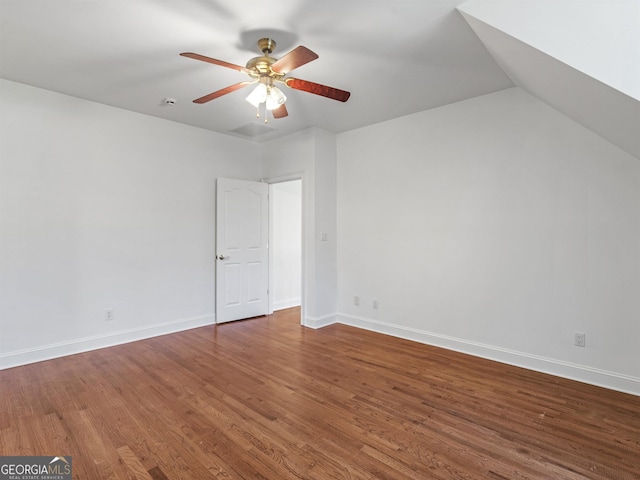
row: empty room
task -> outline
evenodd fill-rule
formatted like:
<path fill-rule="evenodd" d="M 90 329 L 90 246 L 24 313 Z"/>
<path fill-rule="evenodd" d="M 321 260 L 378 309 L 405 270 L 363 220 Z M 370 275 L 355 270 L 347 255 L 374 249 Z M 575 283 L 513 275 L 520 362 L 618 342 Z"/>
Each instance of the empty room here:
<path fill-rule="evenodd" d="M 640 4 L 635 0 L 277 0 L 272 2 L 217 0 L 0 0 L 0 478 L 117 479 L 640 479 Z"/>

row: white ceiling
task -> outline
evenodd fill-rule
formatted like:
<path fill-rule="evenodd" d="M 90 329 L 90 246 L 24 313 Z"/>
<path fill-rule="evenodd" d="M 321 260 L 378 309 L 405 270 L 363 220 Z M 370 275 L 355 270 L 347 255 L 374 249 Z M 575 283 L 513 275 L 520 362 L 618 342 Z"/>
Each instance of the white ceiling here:
<path fill-rule="evenodd" d="M 462 0 L 253 0 L 0 0 L 0 77 L 38 87 L 137 112 L 220 132 L 264 141 L 314 126 L 338 133 L 514 86 L 510 78 L 503 72 L 456 9 Z M 241 65 L 259 53 L 254 43 L 262 36 L 272 36 L 278 44 L 273 56 L 279 57 L 300 44 L 318 53 L 319 59 L 292 72 L 292 76 L 350 91 L 352 95 L 346 104 L 303 92 L 287 89 L 289 118 L 269 121 L 267 126 L 255 118 L 255 109 L 243 100 L 250 89 L 241 90 L 199 106 L 191 100 L 246 79 L 243 73 L 179 56 L 180 52 L 194 52 Z M 175 98 L 178 104 L 169 106 L 163 104 L 164 98 Z"/>
<path fill-rule="evenodd" d="M 467 20 L 499 63 L 515 84 L 594 132 L 640 159 L 640 102 L 612 87 L 528 45 L 470 16 Z"/>
<path fill-rule="evenodd" d="M 636 0 L 579 0 L 474 0 L 463 3 L 459 10 L 493 57 L 516 85 L 640 160 L 640 3 Z"/>

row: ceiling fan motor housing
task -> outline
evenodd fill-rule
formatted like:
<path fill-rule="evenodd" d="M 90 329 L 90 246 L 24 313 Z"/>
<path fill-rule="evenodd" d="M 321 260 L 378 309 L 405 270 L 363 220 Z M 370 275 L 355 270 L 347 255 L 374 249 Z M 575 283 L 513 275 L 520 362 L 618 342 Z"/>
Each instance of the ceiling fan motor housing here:
<path fill-rule="evenodd" d="M 255 57 L 249 60 L 246 65 L 247 69 L 253 70 L 260 74 L 269 74 L 271 71 L 270 66 L 275 63 L 276 59 L 266 56 L 261 56 L 259 57 Z"/>
<path fill-rule="evenodd" d="M 271 65 L 275 63 L 278 60 L 269 56 L 275 49 L 277 43 L 273 40 L 268 38 L 262 38 L 257 43 L 259 48 L 263 54 L 263 56 L 255 57 L 249 60 L 246 65 L 246 68 L 253 71 L 262 77 L 266 75 L 273 78 L 284 76 L 275 72 L 271 69 Z"/>

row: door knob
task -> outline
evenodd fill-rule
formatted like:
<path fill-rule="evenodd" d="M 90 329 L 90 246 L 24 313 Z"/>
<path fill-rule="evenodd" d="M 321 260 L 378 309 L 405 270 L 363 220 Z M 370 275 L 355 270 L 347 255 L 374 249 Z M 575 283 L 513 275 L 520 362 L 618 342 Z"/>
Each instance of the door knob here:
<path fill-rule="evenodd" d="M 226 257 L 223 255 L 218 255 L 217 259 L 218 258 L 220 260 L 224 260 L 229 258 L 227 255 Z"/>

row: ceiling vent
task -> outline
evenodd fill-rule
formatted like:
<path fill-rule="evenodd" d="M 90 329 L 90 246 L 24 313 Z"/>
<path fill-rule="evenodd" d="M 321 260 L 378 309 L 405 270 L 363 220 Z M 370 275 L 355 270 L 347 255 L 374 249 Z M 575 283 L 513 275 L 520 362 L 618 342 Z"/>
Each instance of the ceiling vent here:
<path fill-rule="evenodd" d="M 243 126 L 230 130 L 230 133 L 247 137 L 252 138 L 267 134 L 276 131 L 276 129 L 264 124 L 264 123 L 253 122 Z"/>

